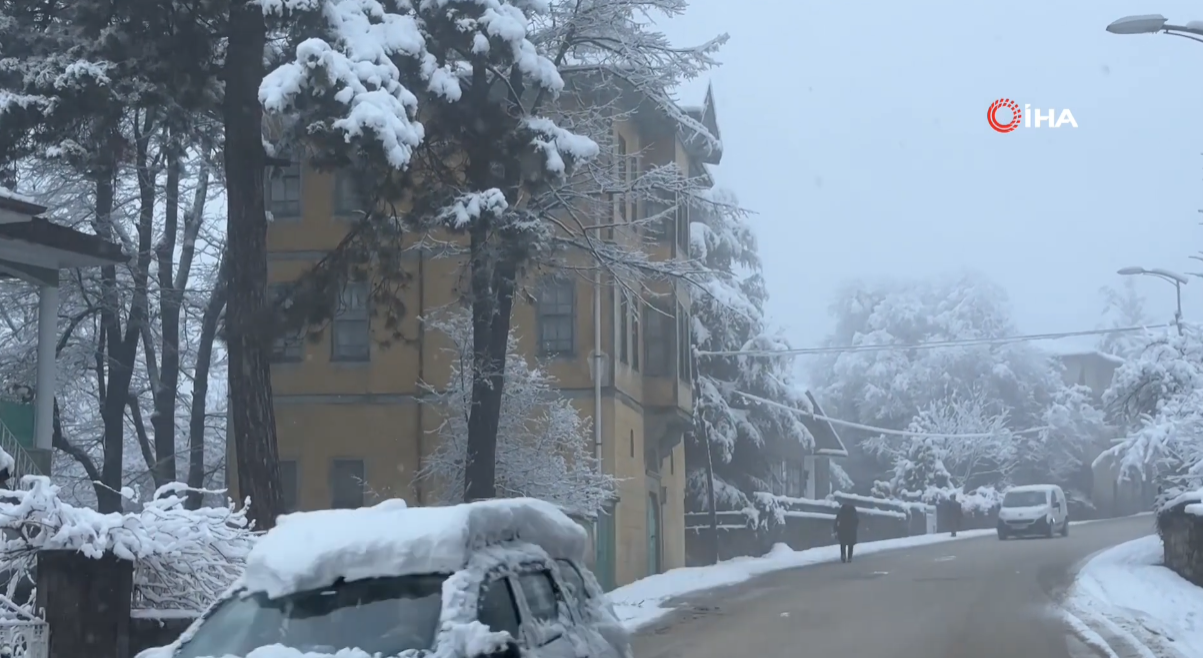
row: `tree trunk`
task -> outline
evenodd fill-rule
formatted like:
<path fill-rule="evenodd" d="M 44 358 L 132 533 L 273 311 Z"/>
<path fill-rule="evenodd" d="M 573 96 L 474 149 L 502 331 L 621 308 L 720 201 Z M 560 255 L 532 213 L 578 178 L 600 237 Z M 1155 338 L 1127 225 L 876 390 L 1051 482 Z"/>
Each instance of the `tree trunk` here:
<path fill-rule="evenodd" d="M 266 27 L 261 7 L 245 0 L 238 0 L 231 5 L 224 76 L 225 92 L 223 115 L 225 134 L 225 167 L 227 191 L 227 253 L 230 265 L 226 319 L 231 417 L 236 457 L 240 495 L 252 499 L 248 515 L 260 530 L 271 529 L 281 509 L 279 471 L 269 358 L 270 343 L 258 321 L 264 311 L 266 294 L 266 221 L 263 192 L 264 151 L 262 145 L 262 109 L 258 100 L 258 89 L 264 73 L 263 56 L 266 39 Z"/>
<path fill-rule="evenodd" d="M 465 471 L 465 502 L 496 497 L 495 481 L 497 437 L 504 385 L 506 353 L 515 284 L 515 267 L 513 262 L 503 261 L 490 268 L 487 259 L 487 227 L 473 229 L 471 236 L 472 266 L 473 376 Z"/>
<path fill-rule="evenodd" d="M 219 324 L 221 313 L 226 306 L 228 266 L 223 250 L 214 289 L 203 314 L 194 376 L 189 428 L 189 449 L 188 486 L 193 489 L 204 488 L 207 396 L 212 357 L 212 350 Z M 198 509 L 203 501 L 200 493 L 190 492 L 185 506 L 191 509 Z"/>
<path fill-rule="evenodd" d="M 179 226 L 180 152 L 173 133 L 169 133 L 166 157 L 165 222 L 161 239 L 156 246 L 157 275 L 160 292 L 161 358 L 158 386 L 153 395 L 154 409 L 151 420 L 154 431 L 155 463 L 153 467 L 155 483 L 174 482 L 177 478 L 176 455 L 176 407 L 178 396 L 180 361 L 179 349 L 180 319 L 183 291 L 174 287 L 174 262 Z"/>

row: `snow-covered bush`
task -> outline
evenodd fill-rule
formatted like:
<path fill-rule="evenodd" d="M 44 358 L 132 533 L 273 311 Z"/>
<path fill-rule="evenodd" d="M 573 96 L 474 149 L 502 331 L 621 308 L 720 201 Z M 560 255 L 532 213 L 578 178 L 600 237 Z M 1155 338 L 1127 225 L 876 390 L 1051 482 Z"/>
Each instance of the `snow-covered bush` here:
<path fill-rule="evenodd" d="M 537 498 L 550 501 L 572 512 L 589 516 L 598 513 L 615 495 L 616 479 L 605 473 L 592 448 L 591 420 L 582 416 L 569 399 L 560 394 L 551 375 L 538 364 L 531 365 L 517 349 L 517 338 L 510 334 L 496 456 L 496 487 L 498 496 Z M 431 396 L 425 403 L 436 405 L 445 418 L 437 430 L 438 444 L 417 476 L 433 485 L 441 504 L 464 503 L 464 471 L 468 445 L 468 420 L 472 402 L 472 345 L 470 319 L 466 313 L 451 313 L 444 317 L 427 319 L 427 326 L 446 335 L 451 341 L 452 368 L 449 382 L 443 389 L 422 383 Z"/>
<path fill-rule="evenodd" d="M 104 514 L 61 501 L 58 487 L 42 476 L 26 476 L 22 482 L 29 489 L 0 491 L 0 528 L 5 536 L 0 558 L 11 570 L 7 594 L 11 598 L 18 582 L 34 570 L 38 550 L 75 550 L 93 559 L 109 554 L 135 563 L 134 603 L 149 609 L 168 609 L 201 612 L 239 576 L 255 538 L 244 507 L 238 510 L 232 501 L 227 507 L 203 507 L 197 510 L 185 509 L 184 503 L 191 490 L 178 482 L 161 487 L 140 512 Z M 27 606 L 32 601 L 18 601 Z"/>
<path fill-rule="evenodd" d="M 1116 370 L 1110 387 L 1103 396 L 1111 420 L 1124 432 L 1123 440 L 1098 458 L 1116 461 L 1119 467 L 1119 478 L 1153 481 L 1189 488 L 1198 487 L 1203 481 L 1203 331 L 1196 325 L 1184 323 L 1182 334 L 1173 328 L 1151 336 L 1145 345 Z"/>

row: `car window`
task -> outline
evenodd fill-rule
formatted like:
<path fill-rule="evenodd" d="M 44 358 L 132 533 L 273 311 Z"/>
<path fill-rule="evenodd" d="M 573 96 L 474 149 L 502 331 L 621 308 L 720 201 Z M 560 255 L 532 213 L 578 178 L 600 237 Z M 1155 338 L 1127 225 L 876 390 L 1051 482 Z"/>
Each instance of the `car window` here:
<path fill-rule="evenodd" d="M 518 580 L 526 600 L 532 619 L 536 621 L 554 621 L 559 619 L 558 600 L 554 582 L 549 571 L 541 571 L 519 575 Z"/>
<path fill-rule="evenodd" d="M 273 599 L 262 593 L 233 595 L 217 605 L 176 653 L 179 658 L 232 655 L 245 656 L 257 649 L 279 644 L 306 653 L 334 654 L 346 649 L 359 649 L 372 654 L 393 655 L 432 648 L 439 623 L 444 575 L 416 575 L 376 578 L 337 583 L 326 587 L 299 592 Z"/>
<path fill-rule="evenodd" d="M 501 577 L 493 580 L 484 586 L 478 604 L 478 620 L 495 632 L 507 631 L 514 639 L 519 638 L 519 617 L 508 579 Z"/>
<path fill-rule="evenodd" d="M 582 577 L 576 566 L 567 560 L 557 559 L 556 561 L 559 567 L 560 573 L 569 590 L 570 595 L 578 601 L 582 603 L 590 597 L 589 593 Z"/>

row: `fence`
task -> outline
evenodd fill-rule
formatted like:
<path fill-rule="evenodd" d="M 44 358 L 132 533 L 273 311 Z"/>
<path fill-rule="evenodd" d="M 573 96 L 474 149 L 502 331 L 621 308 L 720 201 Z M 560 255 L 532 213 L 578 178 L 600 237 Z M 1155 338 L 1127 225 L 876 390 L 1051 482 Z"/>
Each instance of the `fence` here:
<path fill-rule="evenodd" d="M 777 543 L 783 543 L 797 551 L 835 543 L 833 527 L 836 512 L 843 502 L 851 502 L 857 507 L 859 515 L 858 540 L 864 542 L 922 534 L 926 532 L 926 506 L 868 497 L 836 494 L 824 500 L 793 498 L 762 493 L 755 496 L 755 509 L 736 511 L 721 511 L 717 513 L 717 538 L 712 531 L 709 512 L 686 513 L 686 566 L 698 566 L 710 563 L 713 547 L 717 544 L 719 561 L 741 556 L 759 556 L 765 554 Z"/>

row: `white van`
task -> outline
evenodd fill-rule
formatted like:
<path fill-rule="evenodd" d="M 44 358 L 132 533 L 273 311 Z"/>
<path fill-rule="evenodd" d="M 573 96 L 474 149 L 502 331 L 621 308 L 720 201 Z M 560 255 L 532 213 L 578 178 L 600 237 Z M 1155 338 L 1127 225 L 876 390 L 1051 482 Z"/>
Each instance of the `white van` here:
<path fill-rule="evenodd" d="M 1000 540 L 1021 536 L 1043 536 L 1051 538 L 1057 533 L 1064 537 L 1069 534 L 1069 521 L 1067 511 L 1067 502 L 1063 491 L 1058 485 L 1029 485 L 1010 488 L 1005 494 L 998 516 L 997 532 Z"/>

